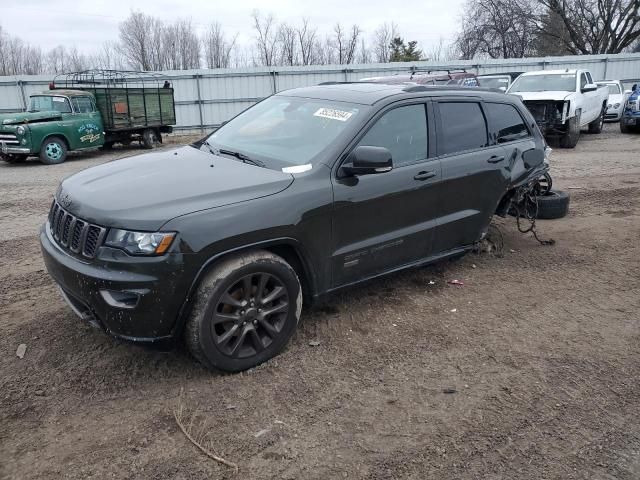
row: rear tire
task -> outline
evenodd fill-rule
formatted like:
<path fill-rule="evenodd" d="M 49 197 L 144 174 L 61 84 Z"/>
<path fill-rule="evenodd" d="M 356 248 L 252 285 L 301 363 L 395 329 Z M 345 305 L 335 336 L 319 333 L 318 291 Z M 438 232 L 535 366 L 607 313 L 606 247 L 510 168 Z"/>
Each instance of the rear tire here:
<path fill-rule="evenodd" d="M 186 324 L 184 337 L 186 345 L 194 357 L 208 368 L 231 372 L 237 372 L 257 366 L 280 353 L 284 349 L 297 327 L 302 309 L 302 290 L 296 271 L 281 257 L 266 251 L 255 251 L 231 257 L 223 261 L 203 278 L 196 293 L 192 310 Z"/>
<path fill-rule="evenodd" d="M 570 198 L 567 192 L 556 190 L 552 190 L 546 195 L 536 197 L 538 208 L 536 219 L 556 219 L 565 217 L 568 213 Z"/>
<path fill-rule="evenodd" d="M 62 138 L 55 136 L 46 138 L 41 146 L 39 158 L 43 164 L 50 165 L 63 163 L 67 157 L 67 148 L 66 143 Z"/>
<path fill-rule="evenodd" d="M 114 142 L 110 141 L 111 142 L 106 142 L 102 145 L 101 149 L 107 151 L 113 150 Z"/>
<path fill-rule="evenodd" d="M 161 142 L 159 135 L 155 130 L 151 129 L 147 129 L 143 131 L 142 138 L 142 142 L 143 148 L 148 149 L 152 149 L 157 147 Z"/>
<path fill-rule="evenodd" d="M 567 121 L 567 129 L 564 135 L 560 139 L 559 145 L 563 148 L 575 148 L 578 142 L 580 135 L 580 114 L 577 112 L 575 116 L 571 118 Z"/>
<path fill-rule="evenodd" d="M 589 133 L 593 134 L 597 134 L 601 133 L 603 128 L 606 108 L 606 105 L 604 105 L 601 110 L 599 117 L 589 124 L 588 129 Z"/>

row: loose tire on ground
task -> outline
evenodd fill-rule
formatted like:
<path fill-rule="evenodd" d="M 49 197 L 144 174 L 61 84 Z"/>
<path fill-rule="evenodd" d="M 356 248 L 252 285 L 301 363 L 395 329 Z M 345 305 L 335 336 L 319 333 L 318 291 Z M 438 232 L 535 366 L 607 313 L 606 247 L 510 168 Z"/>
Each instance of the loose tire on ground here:
<path fill-rule="evenodd" d="M 67 157 L 67 149 L 66 142 L 61 138 L 56 136 L 52 136 L 43 141 L 40 151 L 39 159 L 44 164 L 50 165 L 63 163 Z"/>
<path fill-rule="evenodd" d="M 564 135 L 560 138 L 559 143 L 562 148 L 575 148 L 578 142 L 580 135 L 580 114 L 578 111 L 575 116 L 571 118 L 567 122 L 567 130 Z"/>
<path fill-rule="evenodd" d="M 588 129 L 589 133 L 594 134 L 600 134 L 603 128 L 606 109 L 606 105 L 604 105 L 601 110 L 599 117 L 589 124 Z"/>
<path fill-rule="evenodd" d="M 570 198 L 567 192 L 556 190 L 551 190 L 549 194 L 542 196 L 537 196 L 536 198 L 538 206 L 537 217 L 539 219 L 556 219 L 565 217 L 568 213 Z"/>
<path fill-rule="evenodd" d="M 302 291 L 296 272 L 283 258 L 266 251 L 254 251 L 231 257 L 222 261 L 202 279 L 195 295 L 193 307 L 185 327 L 184 340 L 192 355 L 208 368 L 232 372 L 242 371 L 262 363 L 275 356 L 282 351 L 297 328 L 302 306 Z"/>
<path fill-rule="evenodd" d="M 161 142 L 158 134 L 155 130 L 151 129 L 147 129 L 143 131 L 142 138 L 142 142 L 143 148 L 147 149 L 151 149 L 157 147 Z"/>

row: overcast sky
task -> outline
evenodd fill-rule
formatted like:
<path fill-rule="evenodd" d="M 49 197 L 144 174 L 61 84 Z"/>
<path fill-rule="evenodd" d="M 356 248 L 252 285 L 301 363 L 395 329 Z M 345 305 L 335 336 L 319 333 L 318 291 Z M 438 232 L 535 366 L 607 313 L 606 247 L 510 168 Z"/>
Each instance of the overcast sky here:
<path fill-rule="evenodd" d="M 168 21 L 178 18 L 191 18 L 199 32 L 205 30 L 209 23 L 219 21 L 230 35 L 239 33 L 238 44 L 247 45 L 254 42 L 251 14 L 255 8 L 264 14 L 273 13 L 278 20 L 294 23 L 304 16 L 308 17 L 321 33 L 327 33 L 338 20 L 345 25 L 356 23 L 362 28 L 367 40 L 380 23 L 394 21 L 406 40 L 417 40 L 425 51 L 437 43 L 440 37 L 450 40 L 458 29 L 462 0 L 350 0 L 317 0 L 313 1 L 273 0 L 266 2 L 243 0 L 91 0 L 83 2 L 76 0 L 24 0 L 18 1 L 0 0 L 0 24 L 4 30 L 46 50 L 60 44 L 70 47 L 75 45 L 80 51 L 87 53 L 97 50 L 104 41 L 118 39 L 118 24 L 127 17 L 132 10 L 139 10 Z"/>

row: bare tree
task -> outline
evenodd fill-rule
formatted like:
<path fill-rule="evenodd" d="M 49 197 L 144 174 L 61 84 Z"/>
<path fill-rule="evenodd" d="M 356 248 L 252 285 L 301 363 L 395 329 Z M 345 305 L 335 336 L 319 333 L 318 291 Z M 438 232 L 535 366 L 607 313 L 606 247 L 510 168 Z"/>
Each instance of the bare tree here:
<path fill-rule="evenodd" d="M 308 65 L 314 63 L 314 48 L 316 40 L 317 32 L 316 28 L 310 27 L 308 18 L 302 18 L 302 25 L 297 28 L 296 32 L 300 54 L 301 65 Z"/>
<path fill-rule="evenodd" d="M 286 23 L 281 23 L 278 29 L 277 38 L 280 52 L 279 56 L 281 65 L 285 65 L 292 66 L 298 64 L 298 54 L 297 33 L 296 29 Z"/>
<path fill-rule="evenodd" d="M 204 50 L 205 62 L 208 68 L 212 69 L 217 68 L 229 68 L 231 65 L 231 58 L 236 42 L 238 33 L 231 39 L 227 39 L 220 23 L 217 22 L 210 25 L 209 29 L 206 33 L 203 41 L 204 45 Z"/>
<path fill-rule="evenodd" d="M 263 18 L 258 10 L 254 10 L 252 16 L 257 37 L 256 37 L 258 52 L 258 59 L 259 63 L 265 66 L 274 66 L 277 59 L 276 56 L 276 46 L 277 40 L 275 20 L 271 14 Z"/>
<path fill-rule="evenodd" d="M 619 53 L 631 47 L 640 37 L 640 0 L 537 0 L 546 10 L 537 16 L 537 26 L 539 32 L 544 32 L 564 45 L 569 52 L 576 54 L 592 54 Z M 549 28 L 554 15 L 561 21 L 561 28 L 553 30 Z M 545 15 L 547 11 L 553 15 Z"/>
<path fill-rule="evenodd" d="M 354 24 L 348 33 L 340 23 L 336 23 L 333 30 L 333 34 L 330 38 L 328 44 L 334 52 L 333 56 L 338 64 L 350 64 L 355 61 L 358 44 L 358 40 L 361 33 L 359 26 Z"/>
<path fill-rule="evenodd" d="M 155 19 L 140 12 L 132 12 L 128 19 L 121 23 L 119 27 L 120 45 L 121 51 L 134 68 L 145 70 L 152 70 L 152 56 L 151 49 L 153 44 L 152 39 L 154 27 L 158 23 Z"/>
<path fill-rule="evenodd" d="M 391 56 L 391 43 L 393 39 L 400 36 L 397 25 L 392 22 L 391 24 L 385 23 L 379 26 L 375 31 L 373 37 L 373 53 L 375 61 L 379 63 L 389 63 Z"/>
<path fill-rule="evenodd" d="M 200 42 L 190 20 L 180 19 L 174 23 L 163 28 L 160 34 L 161 38 L 160 44 L 163 50 L 163 58 L 158 61 L 159 66 L 164 69 L 177 70 L 184 70 L 200 67 Z"/>
<path fill-rule="evenodd" d="M 371 63 L 371 52 L 366 43 L 364 38 L 361 38 L 361 42 L 360 47 L 358 53 L 357 63 L 364 64 Z"/>
<path fill-rule="evenodd" d="M 534 53 L 532 40 L 535 30 L 535 12 L 532 0 L 468 0 L 463 18 L 462 29 L 457 38 L 458 47 L 462 53 L 464 58 L 472 58 L 478 54 L 488 56 L 492 58 L 519 58 Z"/>

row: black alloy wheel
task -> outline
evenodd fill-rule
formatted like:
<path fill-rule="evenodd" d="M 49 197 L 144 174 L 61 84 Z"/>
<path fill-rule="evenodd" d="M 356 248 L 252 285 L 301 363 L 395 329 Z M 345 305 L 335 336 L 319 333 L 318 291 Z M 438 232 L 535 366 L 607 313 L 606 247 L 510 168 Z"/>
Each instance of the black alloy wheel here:
<path fill-rule="evenodd" d="M 213 337 L 220 352 L 232 358 L 246 358 L 254 356 L 267 349 L 282 331 L 286 321 L 290 306 L 289 298 L 285 287 L 279 279 L 266 272 L 248 274 L 230 286 L 217 303 L 210 323 Z"/>

